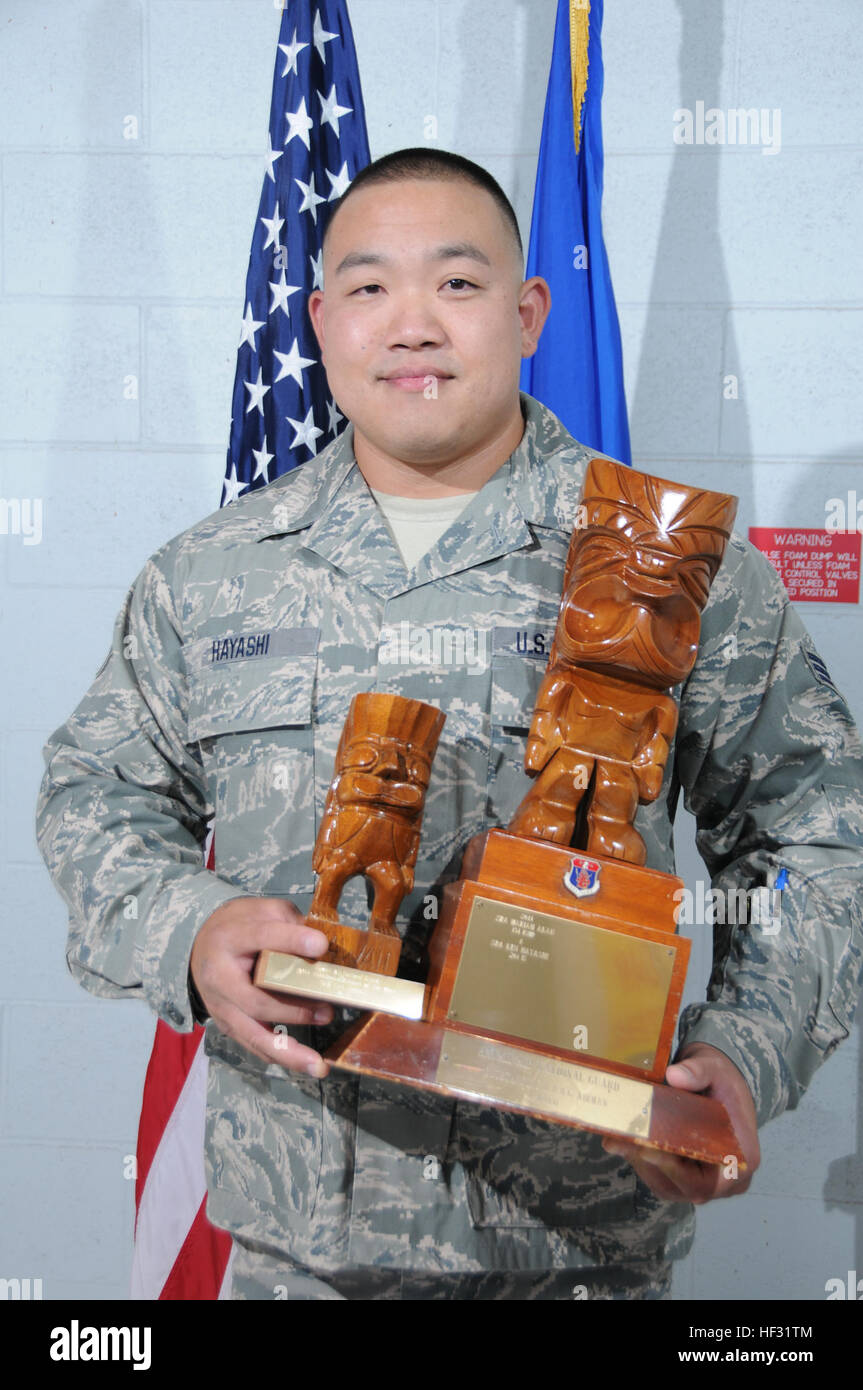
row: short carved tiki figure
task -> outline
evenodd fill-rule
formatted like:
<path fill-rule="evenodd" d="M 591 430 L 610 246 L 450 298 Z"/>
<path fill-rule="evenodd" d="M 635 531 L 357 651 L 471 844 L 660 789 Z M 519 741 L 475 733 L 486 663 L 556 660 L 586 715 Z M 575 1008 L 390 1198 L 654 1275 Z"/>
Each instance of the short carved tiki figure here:
<path fill-rule="evenodd" d="M 536 706 L 525 759 L 526 770 L 538 774 L 508 828 L 515 833 L 571 846 L 581 803 L 585 797 L 587 835 L 580 849 L 644 865 L 645 845 L 632 823 L 639 803 L 648 803 L 658 796 L 678 713 L 669 689 L 686 678 L 695 663 L 703 608 L 726 547 L 736 511 L 736 499 L 725 494 L 702 491 L 637 472 L 607 459 L 593 459 L 587 469 L 579 523 L 570 545 L 555 639 Z"/>
<path fill-rule="evenodd" d="M 344 884 L 354 875 L 363 874 L 374 884 L 374 901 L 367 931 L 399 939 L 394 919 L 403 898 L 413 887 L 424 803 L 432 763 L 445 717 L 435 706 L 393 695 L 373 693 L 358 695 L 353 699 L 337 750 L 334 773 L 313 854 L 313 866 L 319 877 L 306 921 L 333 936 L 327 925 L 338 923 L 337 907 Z"/>

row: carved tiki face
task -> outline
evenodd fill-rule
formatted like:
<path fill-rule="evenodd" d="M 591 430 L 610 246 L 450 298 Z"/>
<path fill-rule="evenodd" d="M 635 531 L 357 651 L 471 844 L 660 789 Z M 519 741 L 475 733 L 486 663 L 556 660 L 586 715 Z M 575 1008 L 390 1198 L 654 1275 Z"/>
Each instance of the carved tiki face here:
<path fill-rule="evenodd" d="M 574 533 L 567 565 L 567 578 L 556 637 L 557 652 L 565 660 L 637 678 L 660 689 L 683 681 L 694 665 L 700 630 L 700 616 L 724 552 L 736 511 L 736 499 L 728 495 L 703 491 L 640 473 L 606 459 L 593 459 L 588 467 L 582 499 L 586 512 L 586 524 Z"/>
<path fill-rule="evenodd" d="M 367 806 L 376 804 L 414 813 L 421 812 L 430 776 L 430 769 L 445 717 L 437 709 L 422 702 L 381 694 L 366 694 L 355 697 L 343 730 L 336 758 L 335 788 L 338 806 Z"/>

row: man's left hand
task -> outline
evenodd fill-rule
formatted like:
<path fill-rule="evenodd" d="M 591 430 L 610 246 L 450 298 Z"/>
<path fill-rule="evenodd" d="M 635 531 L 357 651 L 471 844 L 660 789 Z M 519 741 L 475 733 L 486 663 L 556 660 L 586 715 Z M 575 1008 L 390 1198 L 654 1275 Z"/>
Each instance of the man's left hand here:
<path fill-rule="evenodd" d="M 668 1202 L 687 1201 L 700 1205 L 716 1198 L 732 1196 L 747 1190 L 760 1161 L 756 1114 L 751 1093 L 738 1068 L 724 1053 L 706 1043 L 693 1043 L 683 1051 L 677 1062 L 668 1067 L 665 1078 L 671 1086 L 704 1094 L 723 1103 L 739 1141 L 746 1168 L 740 1166 L 736 1176 L 732 1164 L 708 1164 L 644 1146 L 620 1136 L 607 1136 L 602 1143 L 605 1150 L 625 1158 L 655 1195 Z"/>

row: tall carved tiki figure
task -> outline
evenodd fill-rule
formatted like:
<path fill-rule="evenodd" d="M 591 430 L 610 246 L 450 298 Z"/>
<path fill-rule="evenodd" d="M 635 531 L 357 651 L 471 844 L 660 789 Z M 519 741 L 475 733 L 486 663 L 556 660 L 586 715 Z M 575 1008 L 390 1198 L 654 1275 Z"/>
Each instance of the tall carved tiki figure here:
<path fill-rule="evenodd" d="M 576 848 L 642 865 L 647 851 L 633 823 L 638 806 L 659 796 L 678 711 L 668 691 L 688 676 L 695 662 L 703 609 L 733 526 L 737 500 L 727 495 L 694 489 L 633 471 L 607 459 L 593 459 L 587 470 L 579 523 L 569 547 L 560 612 L 546 674 L 539 693 L 525 759 L 526 770 L 538 774 L 508 827 L 512 833 L 573 846 L 577 825 L 584 826 Z"/>

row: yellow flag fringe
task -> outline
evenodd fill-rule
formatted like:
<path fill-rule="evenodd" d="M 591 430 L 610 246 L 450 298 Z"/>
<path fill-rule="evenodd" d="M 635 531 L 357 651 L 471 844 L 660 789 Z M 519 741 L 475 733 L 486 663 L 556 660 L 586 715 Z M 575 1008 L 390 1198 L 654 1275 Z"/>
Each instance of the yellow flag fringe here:
<path fill-rule="evenodd" d="M 581 136 L 582 110 L 588 82 L 588 52 L 590 9 L 590 0 L 570 0 L 570 32 L 574 131 L 575 152 L 580 152 Z"/>

